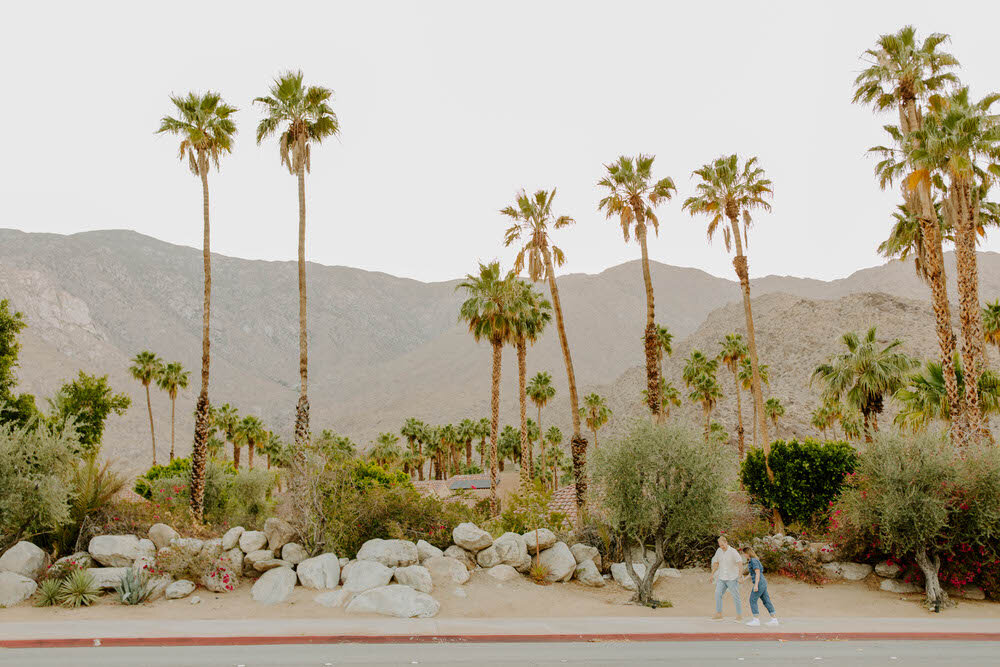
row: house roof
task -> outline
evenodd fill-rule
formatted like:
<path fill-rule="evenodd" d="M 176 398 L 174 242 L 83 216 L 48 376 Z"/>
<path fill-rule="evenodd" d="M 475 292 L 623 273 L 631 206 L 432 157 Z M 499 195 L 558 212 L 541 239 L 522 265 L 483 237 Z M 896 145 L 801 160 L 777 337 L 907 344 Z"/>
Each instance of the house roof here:
<path fill-rule="evenodd" d="M 570 523 L 575 523 L 577 516 L 576 493 L 576 489 L 575 485 L 571 484 L 559 488 L 554 493 L 552 499 L 548 505 L 549 512 L 558 512 L 565 515 Z"/>

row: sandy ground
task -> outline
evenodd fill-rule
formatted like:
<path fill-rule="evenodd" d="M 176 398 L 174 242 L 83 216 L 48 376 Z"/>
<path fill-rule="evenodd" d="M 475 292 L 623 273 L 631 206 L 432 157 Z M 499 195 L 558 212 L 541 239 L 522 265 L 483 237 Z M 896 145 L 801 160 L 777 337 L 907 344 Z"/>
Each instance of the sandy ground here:
<path fill-rule="evenodd" d="M 603 588 L 588 588 L 573 582 L 540 586 L 525 578 L 501 583 L 479 569 L 466 585 L 438 586 L 432 595 L 442 604 L 438 618 L 570 617 L 595 616 L 687 617 L 712 614 L 714 610 L 714 589 L 703 570 L 684 570 L 680 579 L 661 579 L 655 590 L 657 597 L 671 601 L 674 606 L 655 610 L 628 603 L 633 595 L 611 581 Z M 250 585 L 245 585 L 233 593 L 221 595 L 200 588 L 193 594 L 201 597 L 201 604 L 191 605 L 190 599 L 166 600 L 130 607 L 119 604 L 113 593 L 103 596 L 98 604 L 82 609 L 37 608 L 29 601 L 8 609 L 0 609 L 0 622 L 20 622 L 74 620 L 158 620 L 299 618 L 346 617 L 344 610 L 326 608 L 312 601 L 318 592 L 297 587 L 287 602 L 267 607 L 256 603 L 250 598 Z M 923 595 L 901 595 L 882 592 L 869 582 L 841 582 L 817 586 L 775 576 L 769 578 L 769 590 L 780 618 L 823 617 L 927 617 L 928 613 L 920 604 Z M 1000 619 L 1000 603 L 959 600 L 956 607 L 945 612 L 952 618 Z M 735 615 L 732 602 L 727 596 L 724 609 L 727 616 Z M 748 613 L 747 601 L 749 584 L 743 585 L 744 614 Z M 463 589 L 465 598 L 454 594 L 456 589 Z M 762 619 L 767 614 L 761 606 Z"/>

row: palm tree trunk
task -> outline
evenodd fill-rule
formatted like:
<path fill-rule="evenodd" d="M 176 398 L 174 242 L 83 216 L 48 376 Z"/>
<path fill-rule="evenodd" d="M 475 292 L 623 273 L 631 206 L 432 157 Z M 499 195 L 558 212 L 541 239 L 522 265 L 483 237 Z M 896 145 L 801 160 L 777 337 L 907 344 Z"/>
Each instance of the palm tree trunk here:
<path fill-rule="evenodd" d="M 489 458 L 490 462 L 490 504 L 491 514 L 496 517 L 499 513 L 499 503 L 497 493 L 497 487 L 499 480 L 499 466 L 497 454 L 497 445 L 499 421 L 499 410 L 502 352 L 502 341 L 493 341 L 493 357 L 491 403 L 491 424 Z"/>
<path fill-rule="evenodd" d="M 465 444 L 465 453 L 466 467 L 471 467 L 472 453 L 472 438 L 467 438 Z"/>
<path fill-rule="evenodd" d="M 640 212 L 637 218 L 636 233 L 641 250 L 641 260 L 646 300 L 646 324 L 644 338 L 644 347 L 646 363 L 647 389 L 647 402 L 655 423 L 662 423 L 663 419 L 660 392 L 659 372 L 660 366 L 660 349 L 656 333 L 654 299 L 654 295 L 649 264 L 646 235 L 646 228 Z"/>
<path fill-rule="evenodd" d="M 710 427 L 710 409 L 707 405 L 703 407 L 704 416 L 705 416 L 704 436 L 706 443 L 709 441 Z"/>
<path fill-rule="evenodd" d="M 584 506 L 587 488 L 586 469 L 586 459 L 587 441 L 581 434 L 578 397 L 574 371 L 562 311 L 560 298 L 550 249 L 545 245 L 543 252 L 558 332 L 567 374 L 573 433 L 571 441 L 577 507 L 581 510 Z"/>
<path fill-rule="evenodd" d="M 742 412 L 741 389 L 738 377 L 738 373 L 734 370 L 734 385 L 737 402 L 738 426 L 737 425 L 738 445 L 738 456 L 740 461 L 743 460 L 745 448 L 745 439 L 744 428 L 742 420 Z"/>
<path fill-rule="evenodd" d="M 255 449 L 255 443 L 251 441 L 248 441 L 248 469 L 253 469 L 253 464 Z"/>
<path fill-rule="evenodd" d="M 233 444 L 233 457 L 234 467 L 238 470 L 240 465 L 241 453 L 241 446 L 235 442 Z"/>
<path fill-rule="evenodd" d="M 518 361 L 519 389 L 520 435 L 521 452 L 520 459 L 520 485 L 526 489 L 530 482 L 530 468 L 532 461 L 532 455 L 531 446 L 527 437 L 526 410 L 527 401 L 526 394 L 526 342 L 523 337 L 516 341 L 516 348 Z"/>
<path fill-rule="evenodd" d="M 597 429 L 593 429 L 592 431 L 594 436 L 594 443 L 595 451 L 598 447 L 598 442 Z"/>
<path fill-rule="evenodd" d="M 144 383 L 144 384 L 147 401 L 148 414 L 151 433 L 152 449 L 152 465 L 157 465 L 156 456 L 156 451 L 154 427 L 149 387 L 149 382 Z"/>
<path fill-rule="evenodd" d="M 175 415 L 176 393 L 171 398 L 171 446 L 169 458 L 170 463 L 174 460 L 175 456 Z"/>
<path fill-rule="evenodd" d="M 540 404 L 538 407 L 538 421 L 539 433 L 540 455 L 539 459 L 541 470 L 544 470 L 546 449 L 546 441 L 544 432 L 541 421 L 541 412 L 542 408 Z M 534 475 L 534 466 L 532 469 L 532 475 Z M 544 473 L 540 476 L 544 477 Z"/>
<path fill-rule="evenodd" d="M 300 395 L 296 408 L 295 437 L 295 450 L 294 459 L 300 469 L 296 472 L 301 473 L 304 462 L 304 452 L 309 440 L 309 415 L 310 409 L 307 392 L 308 361 L 307 348 L 307 314 L 306 306 L 307 300 L 306 277 L 305 240 L 306 210 L 304 162 L 300 159 L 297 171 L 299 214 L 298 239 L 298 276 L 299 298 L 299 353 Z M 292 479 L 300 477 L 297 473 Z"/>

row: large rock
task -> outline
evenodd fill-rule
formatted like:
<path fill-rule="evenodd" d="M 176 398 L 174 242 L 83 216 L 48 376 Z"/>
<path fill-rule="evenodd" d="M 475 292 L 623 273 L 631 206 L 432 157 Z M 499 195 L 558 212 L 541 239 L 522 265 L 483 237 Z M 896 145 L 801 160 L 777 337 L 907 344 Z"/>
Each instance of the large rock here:
<path fill-rule="evenodd" d="M 945 591 L 952 597 L 973 600 L 986 600 L 986 595 L 982 588 L 975 586 L 968 585 L 958 588 L 949 587 Z"/>
<path fill-rule="evenodd" d="M 809 548 L 819 563 L 829 563 L 836 560 L 836 551 L 829 543 L 817 542 L 809 543 Z"/>
<path fill-rule="evenodd" d="M 340 561 L 340 584 L 343 585 L 346 580 L 349 571 L 353 564 L 357 562 L 356 560 L 349 560 L 346 564 L 342 558 Z"/>
<path fill-rule="evenodd" d="M 545 550 L 550 548 L 556 544 L 557 538 L 555 534 L 550 530 L 546 528 L 540 528 L 536 531 L 534 530 L 526 532 L 522 535 L 529 553 L 533 555 L 536 553 L 536 542 L 537 544 L 537 550 Z"/>
<path fill-rule="evenodd" d="M 175 538 L 170 541 L 168 547 L 180 558 L 187 562 L 191 562 L 200 556 L 205 545 L 205 541 L 197 538 Z"/>
<path fill-rule="evenodd" d="M 148 535 L 157 550 L 170 545 L 171 540 L 175 539 L 180 537 L 179 533 L 170 526 L 162 523 L 156 523 L 149 528 Z"/>
<path fill-rule="evenodd" d="M 263 532 L 267 538 L 268 548 L 275 551 L 279 550 L 286 544 L 294 540 L 296 536 L 294 528 L 287 522 L 281 519 L 274 517 L 266 519 Z"/>
<path fill-rule="evenodd" d="M 243 563 L 242 572 L 248 575 L 257 572 L 262 572 L 269 568 L 262 570 L 257 568 L 257 564 L 277 559 L 274 558 L 274 552 L 268 549 L 262 549 L 248 553 L 244 556 Z"/>
<path fill-rule="evenodd" d="M 261 573 L 277 568 L 284 567 L 289 569 L 293 569 L 293 566 L 289 563 L 281 559 L 274 558 L 255 561 L 253 565 L 255 571 Z"/>
<path fill-rule="evenodd" d="M 502 563 L 491 567 L 486 571 L 490 576 L 499 581 L 507 581 L 518 578 L 520 576 L 516 569 L 509 565 Z"/>
<path fill-rule="evenodd" d="M 213 538 L 204 541 L 202 549 L 198 556 L 205 562 L 215 562 L 223 555 L 222 542 L 221 538 Z"/>
<path fill-rule="evenodd" d="M 268 539 L 264 532 L 258 531 L 243 531 L 238 540 L 239 547 L 245 554 L 264 549 L 268 543 Z"/>
<path fill-rule="evenodd" d="M 408 586 L 418 591 L 425 593 L 431 593 L 433 588 L 432 576 L 427 568 L 419 565 L 410 565 L 412 566 L 397 567 L 394 572 L 394 578 L 400 584 Z"/>
<path fill-rule="evenodd" d="M 561 581 L 568 581 L 572 578 L 577 565 L 576 560 L 567 545 L 562 542 L 557 542 L 551 547 L 542 551 L 539 556 L 539 563 L 549 571 L 544 579 L 552 582 Z"/>
<path fill-rule="evenodd" d="M 419 557 L 421 563 L 428 558 L 444 555 L 445 552 L 424 540 L 419 540 L 416 544 Z"/>
<path fill-rule="evenodd" d="M 842 571 L 840 562 L 833 561 L 831 562 L 822 563 L 821 567 L 826 575 L 832 579 L 838 579 L 842 578 Z"/>
<path fill-rule="evenodd" d="M 231 569 L 228 564 L 219 561 L 207 569 L 201 578 L 201 582 L 204 587 L 212 592 L 221 593 L 231 592 L 235 590 L 239 587 L 239 571 Z"/>
<path fill-rule="evenodd" d="M 468 570 L 474 570 L 477 566 L 475 554 L 457 545 L 452 545 L 443 551 L 444 557 L 452 558 L 460 562 L 467 567 Z"/>
<path fill-rule="evenodd" d="M 244 554 L 237 546 L 226 551 L 220 556 L 219 561 L 228 567 L 234 572 L 241 573 L 244 567 Z"/>
<path fill-rule="evenodd" d="M 88 552 L 77 552 L 71 555 L 63 557 L 53 563 L 52 568 L 58 568 L 87 569 L 95 566 L 95 562 Z"/>
<path fill-rule="evenodd" d="M 479 566 L 485 568 L 491 568 L 502 563 L 502 560 L 494 544 L 476 553 L 476 560 Z"/>
<path fill-rule="evenodd" d="M 393 570 L 376 561 L 359 560 L 349 565 L 349 569 L 343 584 L 345 589 L 355 593 L 388 585 L 393 575 Z"/>
<path fill-rule="evenodd" d="M 149 591 L 148 601 L 155 601 L 165 596 L 165 592 L 168 586 L 174 582 L 173 577 L 169 575 L 159 575 L 150 578 L 148 581 Z"/>
<path fill-rule="evenodd" d="M 592 561 L 599 571 L 601 567 L 601 556 L 599 550 L 595 547 L 581 543 L 578 543 L 571 546 L 570 549 L 578 565 L 588 560 Z"/>
<path fill-rule="evenodd" d="M 10 607 L 18 604 L 30 598 L 35 592 L 37 588 L 36 582 L 32 579 L 12 571 L 0 571 L 0 608 Z"/>
<path fill-rule="evenodd" d="M 128 567 L 103 567 L 101 568 L 89 568 L 85 570 L 94 580 L 95 586 L 103 590 L 113 590 L 120 583 L 122 578 L 130 568 Z"/>
<path fill-rule="evenodd" d="M 880 561 L 874 568 L 875 573 L 880 577 L 890 579 L 898 578 L 902 572 L 902 568 L 898 564 L 885 561 Z"/>
<path fill-rule="evenodd" d="M 840 573 L 843 578 L 850 581 L 860 581 L 868 577 L 873 571 L 873 567 L 867 564 L 844 562 L 840 562 Z"/>
<path fill-rule="evenodd" d="M 332 608 L 339 608 L 350 602 L 356 594 L 342 589 L 329 591 L 318 595 L 314 598 L 315 602 L 325 607 Z"/>
<path fill-rule="evenodd" d="M 473 523 L 466 522 L 458 525 L 453 529 L 453 540 L 456 545 L 471 552 L 476 553 L 492 545 L 493 541 L 492 536 L 486 531 L 481 529 Z"/>
<path fill-rule="evenodd" d="M 454 558 L 446 556 L 440 556 L 438 557 L 431 557 L 424 561 L 423 565 L 429 572 L 435 583 L 439 585 L 454 584 L 463 584 L 468 581 L 470 577 L 469 570 L 465 564 Z"/>
<path fill-rule="evenodd" d="M 347 613 L 368 614 L 378 614 L 406 618 L 418 617 L 423 618 L 433 617 L 438 613 L 440 606 L 438 602 L 428 594 L 417 591 L 410 587 L 399 584 L 393 584 L 367 590 L 356 595 L 346 607 Z"/>
<path fill-rule="evenodd" d="M 580 583 L 587 586 L 596 587 L 604 587 L 605 581 L 593 560 L 589 559 L 585 559 L 576 565 L 573 577 Z"/>
<path fill-rule="evenodd" d="M 0 571 L 12 572 L 35 581 L 46 571 L 49 559 L 47 554 L 39 547 L 30 542 L 20 541 L 10 548 L 0 556 Z"/>
<path fill-rule="evenodd" d="M 308 557 L 308 552 L 300 545 L 296 543 L 288 543 L 281 548 L 281 559 L 293 565 L 297 565 Z"/>
<path fill-rule="evenodd" d="M 237 526 L 229 529 L 222 537 L 222 546 L 223 550 L 227 551 L 237 547 L 240 539 L 245 530 L 242 526 Z"/>
<path fill-rule="evenodd" d="M 285 601 L 292 593 L 297 579 L 296 574 L 292 569 L 285 567 L 279 567 L 265 572 L 252 587 L 251 595 L 254 600 L 262 604 L 275 604 Z"/>
<path fill-rule="evenodd" d="M 107 567 L 127 567 L 132 565 L 133 561 L 142 556 L 155 556 L 156 550 L 151 540 L 141 540 L 134 535 L 101 535 L 92 538 L 88 546 L 88 553 L 100 564 Z"/>
<path fill-rule="evenodd" d="M 612 579 L 617 583 L 628 590 L 633 591 L 637 590 L 637 586 L 629 574 L 625 563 L 616 563 L 611 566 Z M 680 578 L 681 574 L 678 570 L 671 568 L 662 568 L 656 571 L 653 581 L 654 585 L 664 577 Z M 645 577 L 647 569 L 646 564 L 633 562 L 633 567 L 637 576 L 641 579 Z"/>
<path fill-rule="evenodd" d="M 168 585 L 165 590 L 165 599 L 181 599 L 186 597 L 192 593 L 195 590 L 196 586 L 192 581 L 182 579 L 174 582 Z"/>
<path fill-rule="evenodd" d="M 502 563 L 524 571 L 530 568 L 531 560 L 524 538 L 519 534 L 512 532 L 507 532 L 496 539 L 493 545 Z"/>
<path fill-rule="evenodd" d="M 894 579 L 883 579 L 880 583 L 880 589 L 887 592 L 901 594 L 918 593 L 922 592 L 922 588 L 913 583 Z"/>
<path fill-rule="evenodd" d="M 406 540 L 394 539 L 385 540 L 376 538 L 365 542 L 357 554 L 357 560 L 376 561 L 390 568 L 410 566 L 419 563 L 419 555 L 416 545 Z"/>
<path fill-rule="evenodd" d="M 300 584 L 306 588 L 322 590 L 335 588 L 340 580 L 340 562 L 334 553 L 328 553 L 304 560 L 298 564 L 296 570 Z"/>

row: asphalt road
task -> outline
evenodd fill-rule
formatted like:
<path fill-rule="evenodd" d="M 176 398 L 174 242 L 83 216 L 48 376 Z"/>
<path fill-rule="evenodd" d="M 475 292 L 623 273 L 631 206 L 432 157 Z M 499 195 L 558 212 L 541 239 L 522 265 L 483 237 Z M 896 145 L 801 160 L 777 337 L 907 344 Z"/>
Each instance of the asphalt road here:
<path fill-rule="evenodd" d="M 703 667 L 718 665 L 939 665 L 943 664 L 992 665 L 1000 664 L 1000 644 L 993 642 L 921 641 L 728 642 L 642 642 L 474 644 L 338 644 L 316 645 L 108 648 L 0 649 L 0 667 L 203 667 L 230 666 L 237 667 L 280 666 L 327 667 L 350 665 L 473 665 L 480 667 L 496 665 L 545 665 L 697 665 Z"/>

